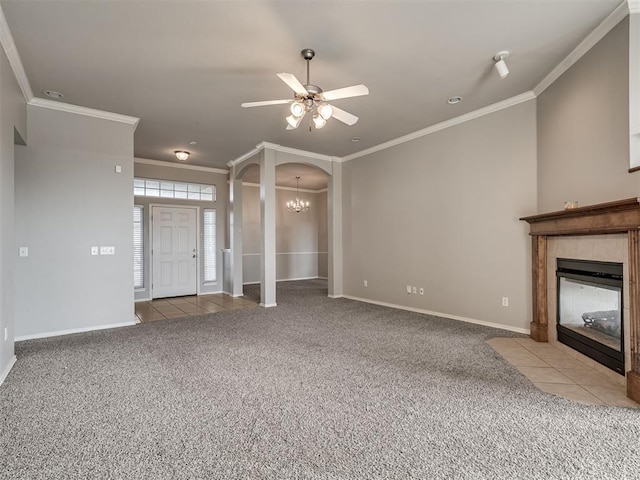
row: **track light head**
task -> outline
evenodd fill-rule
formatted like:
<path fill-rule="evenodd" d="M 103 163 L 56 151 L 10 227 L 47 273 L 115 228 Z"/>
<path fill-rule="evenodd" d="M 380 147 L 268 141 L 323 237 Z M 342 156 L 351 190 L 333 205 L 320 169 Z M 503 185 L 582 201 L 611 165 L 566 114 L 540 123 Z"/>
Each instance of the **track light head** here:
<path fill-rule="evenodd" d="M 501 79 L 505 78 L 510 72 L 508 67 L 506 64 L 505 59 L 510 55 L 510 51 L 501 51 L 494 55 L 493 59 L 495 63 L 495 67 L 498 74 Z"/>

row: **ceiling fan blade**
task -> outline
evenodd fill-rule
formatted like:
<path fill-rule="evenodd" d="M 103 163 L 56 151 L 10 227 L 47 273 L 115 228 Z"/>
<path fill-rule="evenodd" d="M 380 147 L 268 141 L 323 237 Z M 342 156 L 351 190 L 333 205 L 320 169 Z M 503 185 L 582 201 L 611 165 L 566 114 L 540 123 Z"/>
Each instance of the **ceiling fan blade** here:
<path fill-rule="evenodd" d="M 336 107 L 332 105 L 333 112 L 332 117 L 350 126 L 356 124 L 359 119 L 358 117 L 350 113 Z"/>
<path fill-rule="evenodd" d="M 361 84 L 323 92 L 322 95 L 325 100 L 330 101 L 338 99 L 360 96 L 370 94 L 368 89 L 364 84 Z"/>
<path fill-rule="evenodd" d="M 278 73 L 277 76 L 289 86 L 295 93 L 300 95 L 307 96 L 309 93 L 296 77 L 292 74 L 288 73 Z"/>
<path fill-rule="evenodd" d="M 264 106 L 290 103 L 292 101 L 288 99 L 285 100 L 278 100 L 264 101 L 252 102 L 242 103 L 241 106 L 245 108 L 250 107 Z"/>

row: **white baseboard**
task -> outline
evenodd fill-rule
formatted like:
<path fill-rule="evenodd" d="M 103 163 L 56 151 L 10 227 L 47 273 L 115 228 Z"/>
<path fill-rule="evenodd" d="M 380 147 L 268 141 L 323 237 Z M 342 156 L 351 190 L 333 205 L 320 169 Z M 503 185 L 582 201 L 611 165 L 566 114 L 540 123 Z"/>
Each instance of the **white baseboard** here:
<path fill-rule="evenodd" d="M 328 296 L 327 294 L 328 298 L 336 299 L 340 298 L 344 298 L 344 295 L 333 295 L 329 294 Z M 355 297 L 354 298 L 355 300 Z"/>
<path fill-rule="evenodd" d="M 316 276 L 312 276 L 310 277 L 288 278 L 282 279 L 276 279 L 276 282 L 284 282 L 293 281 L 310 280 L 314 280 L 320 278 Z"/>
<path fill-rule="evenodd" d="M 16 342 L 20 341 L 58 336 L 78 333 L 82 333 L 91 331 L 115 328 L 137 325 L 136 321 L 131 321 L 129 322 L 125 322 L 114 324 L 110 324 L 87 327 L 50 332 L 27 335 L 15 337 Z"/>
<path fill-rule="evenodd" d="M 149 297 L 147 298 L 136 299 L 135 298 L 134 303 L 143 302 L 151 301 L 153 299 Z"/>
<path fill-rule="evenodd" d="M 217 291 L 207 292 L 200 293 L 196 296 L 216 295 L 224 293 L 227 293 L 220 290 Z"/>
<path fill-rule="evenodd" d="M 14 354 L 12 358 L 6 367 L 0 374 L 0 386 L 2 385 L 10 372 L 12 368 L 15 364 L 17 360 L 17 358 Z"/>
<path fill-rule="evenodd" d="M 351 296 L 349 295 L 344 295 L 341 297 L 349 299 L 377 305 L 419 313 L 441 317 L 465 322 L 514 332 L 529 335 L 531 330 L 499 324 L 476 319 L 427 310 L 389 303 Z M 334 299 L 338 297 L 330 297 Z"/>
<path fill-rule="evenodd" d="M 290 278 L 282 279 L 276 279 L 276 282 L 282 282 L 295 281 L 308 280 L 323 279 L 327 279 L 327 277 L 324 277 L 313 276 L 309 277 Z M 253 285 L 262 283 L 259 281 L 255 281 L 257 282 L 244 282 L 243 285 Z"/>
<path fill-rule="evenodd" d="M 277 305 L 277 303 L 267 304 L 260 303 L 259 306 L 262 307 L 267 308 L 276 307 Z"/>

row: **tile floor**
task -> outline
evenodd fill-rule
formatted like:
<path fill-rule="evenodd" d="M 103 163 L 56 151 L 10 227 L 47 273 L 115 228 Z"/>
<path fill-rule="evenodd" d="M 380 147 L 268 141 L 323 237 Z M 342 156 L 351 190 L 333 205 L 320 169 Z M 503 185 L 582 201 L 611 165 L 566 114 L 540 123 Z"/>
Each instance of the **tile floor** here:
<path fill-rule="evenodd" d="M 545 392 L 579 402 L 590 404 L 640 408 L 640 405 L 627 398 L 625 391 L 624 378 L 614 372 L 600 372 L 601 365 L 594 368 L 591 360 L 583 357 L 562 345 L 558 346 L 550 343 L 542 343 L 536 342 L 530 338 L 494 338 L 487 341 L 503 358 L 513 365 L 531 381 L 534 385 Z"/>
<path fill-rule="evenodd" d="M 166 319 L 187 317 L 238 309 L 253 308 L 258 306 L 257 302 L 243 298 L 235 298 L 228 295 L 220 294 L 211 294 L 213 295 L 189 296 L 166 298 L 143 302 L 137 302 L 135 305 L 135 315 L 142 323 L 151 322 Z"/>

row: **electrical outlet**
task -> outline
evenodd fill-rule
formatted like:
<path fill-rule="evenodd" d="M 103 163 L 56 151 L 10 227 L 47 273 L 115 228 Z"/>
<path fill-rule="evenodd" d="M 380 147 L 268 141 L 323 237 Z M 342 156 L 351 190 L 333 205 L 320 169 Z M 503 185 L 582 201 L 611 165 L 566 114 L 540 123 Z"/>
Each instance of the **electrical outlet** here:
<path fill-rule="evenodd" d="M 502 297 L 502 306 L 507 307 L 509 306 L 509 301 L 508 297 Z"/>
<path fill-rule="evenodd" d="M 424 288 L 422 287 L 420 287 L 419 292 L 420 295 L 424 295 Z"/>
<path fill-rule="evenodd" d="M 92 246 L 91 249 L 91 255 L 94 256 L 99 254 L 99 250 L 98 246 Z"/>
<path fill-rule="evenodd" d="M 8 327 L 4 327 L 4 341 L 7 341 L 8 339 Z"/>
<path fill-rule="evenodd" d="M 28 257 L 28 247 L 20 247 L 19 250 L 19 256 L 22 257 Z"/>
<path fill-rule="evenodd" d="M 408 294 L 412 294 L 411 293 L 412 290 L 410 285 L 407 285 L 406 287 L 406 291 Z"/>
<path fill-rule="evenodd" d="M 412 293 L 415 294 L 417 293 L 417 287 L 413 286 L 412 289 Z"/>
<path fill-rule="evenodd" d="M 113 246 L 101 246 L 100 249 L 100 255 L 114 255 L 115 253 L 115 247 Z"/>
<path fill-rule="evenodd" d="M 364 280 L 363 285 L 364 283 L 364 287 L 368 287 L 368 281 L 366 280 Z"/>

